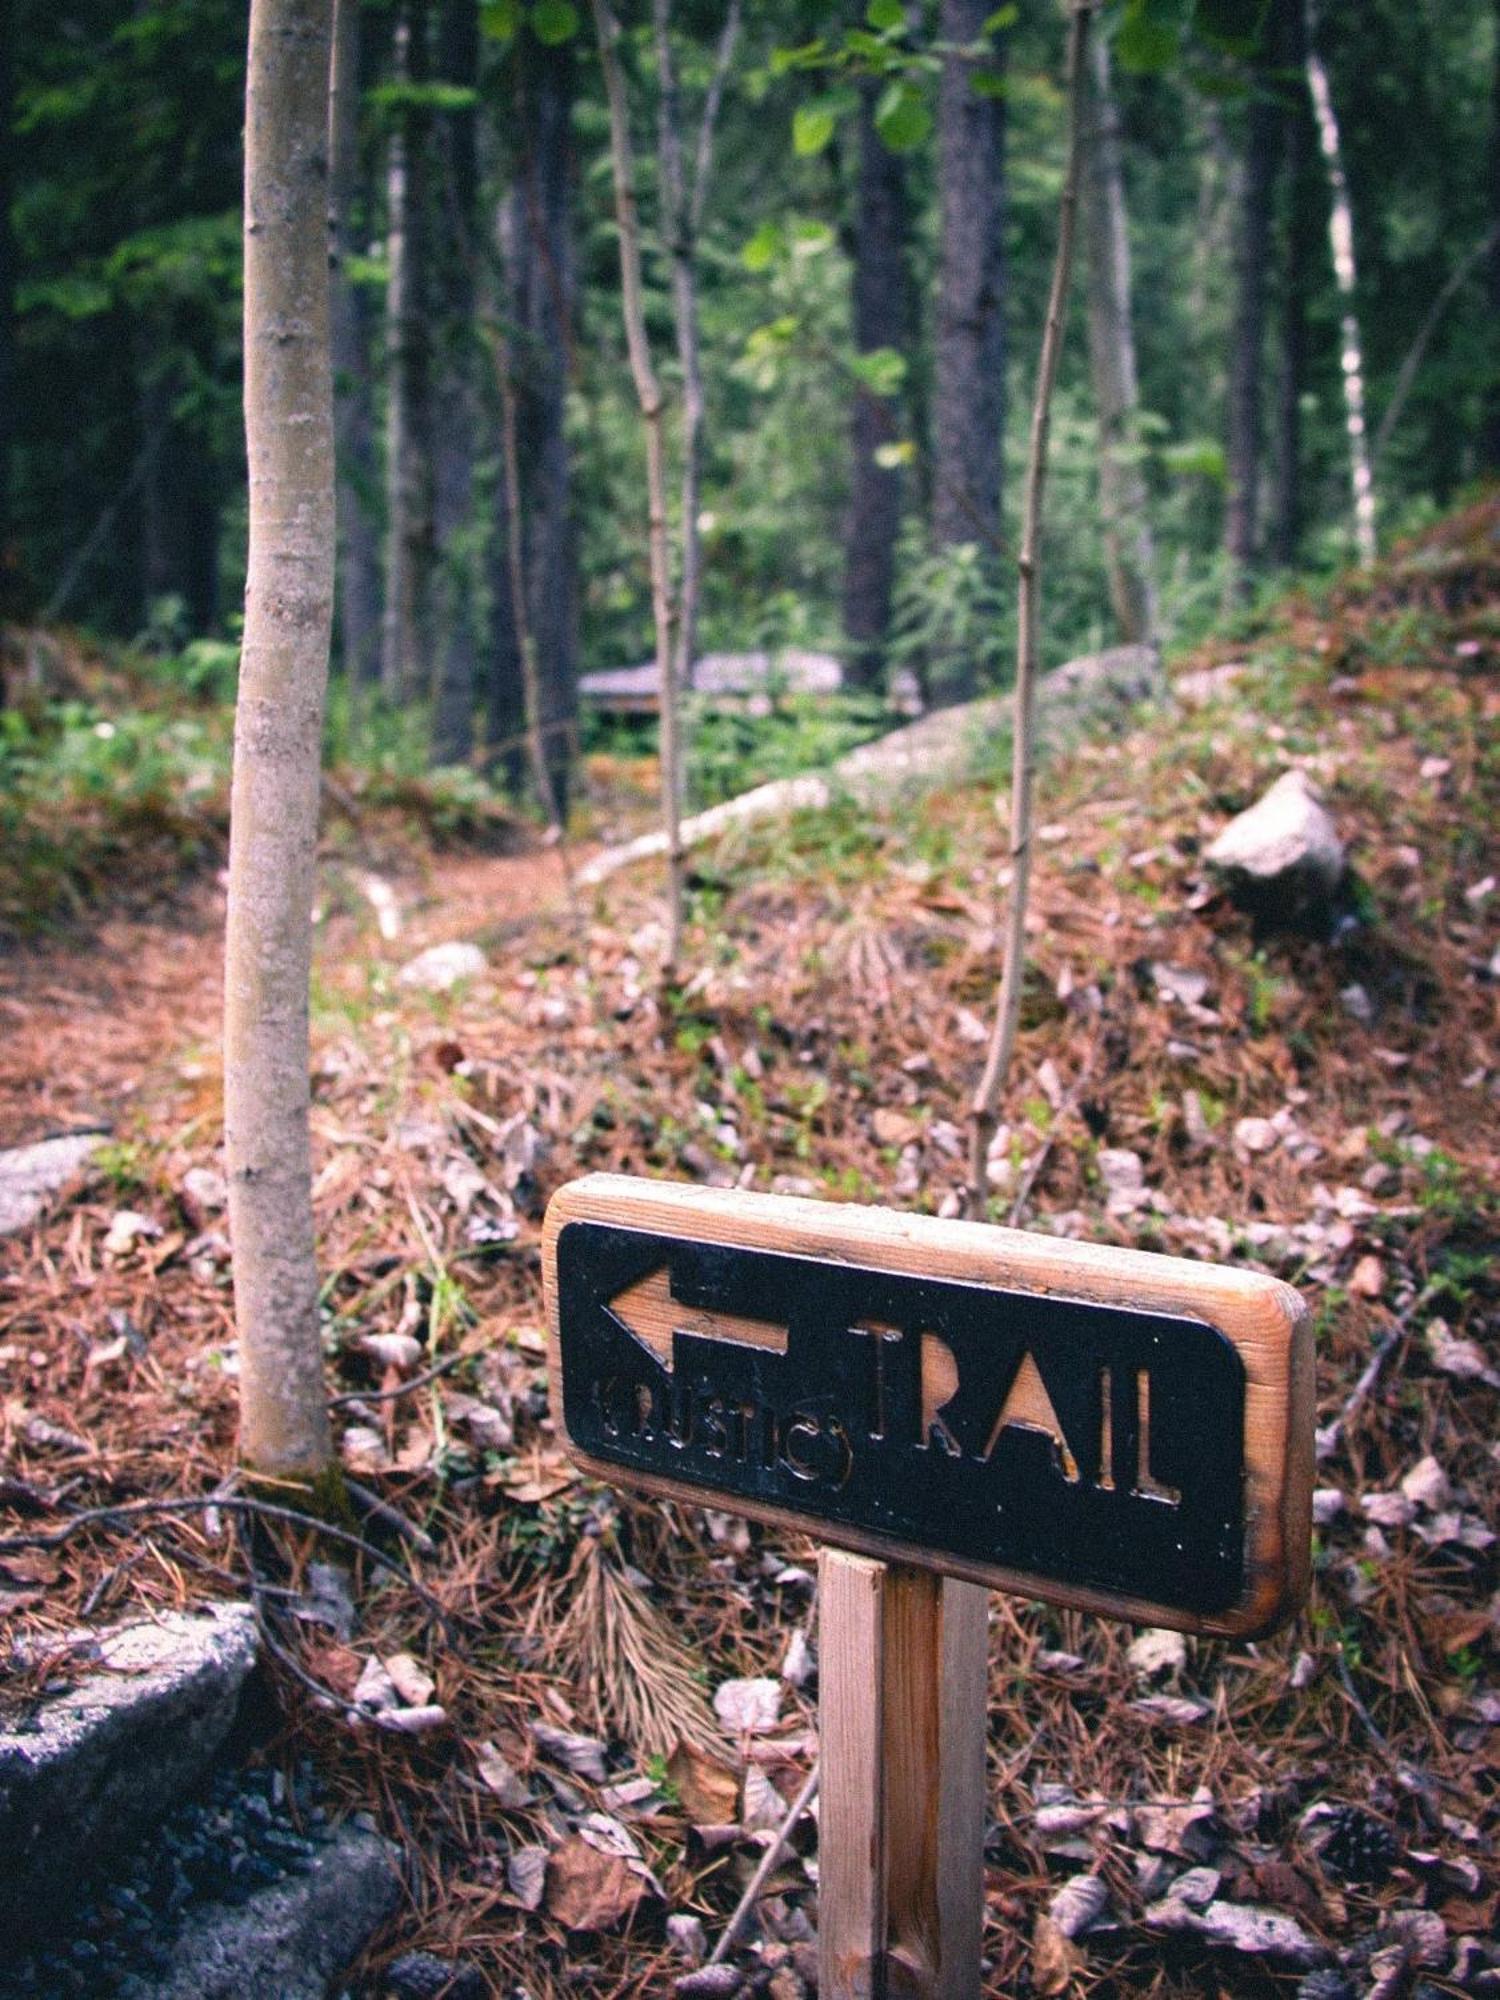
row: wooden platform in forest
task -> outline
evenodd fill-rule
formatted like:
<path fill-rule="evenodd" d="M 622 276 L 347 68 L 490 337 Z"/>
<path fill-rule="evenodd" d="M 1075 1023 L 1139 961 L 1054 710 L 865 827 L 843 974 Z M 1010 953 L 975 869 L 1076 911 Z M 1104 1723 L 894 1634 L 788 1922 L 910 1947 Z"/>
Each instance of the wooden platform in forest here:
<path fill-rule="evenodd" d="M 778 695 L 838 693 L 844 685 L 843 665 L 833 656 L 790 647 L 777 652 L 707 653 L 694 662 L 690 691 L 726 706 L 747 706 L 764 712 Z M 610 713 L 654 715 L 659 707 L 658 669 L 654 660 L 634 667 L 604 670 L 582 675 L 579 682 L 580 697 L 592 706 Z"/>

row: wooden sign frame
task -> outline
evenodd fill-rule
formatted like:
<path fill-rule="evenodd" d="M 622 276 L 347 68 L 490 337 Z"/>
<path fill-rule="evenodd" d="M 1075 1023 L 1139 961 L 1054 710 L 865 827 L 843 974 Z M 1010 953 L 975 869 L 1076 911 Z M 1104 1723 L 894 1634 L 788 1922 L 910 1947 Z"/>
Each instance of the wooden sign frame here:
<path fill-rule="evenodd" d="M 595 1174 L 561 1188 L 547 1211 L 543 1250 L 553 1414 L 572 1458 L 601 1480 L 692 1503 L 719 1506 L 885 1562 L 924 1568 L 993 1588 L 1101 1614 L 1203 1634 L 1247 1637 L 1266 1633 L 1294 1612 L 1305 1594 L 1309 1564 L 1313 1420 L 1312 1344 L 1302 1301 L 1291 1288 L 1261 1274 L 1129 1250 L 879 1209 Z M 764 1282 L 783 1300 L 818 1289 L 825 1278 L 838 1294 L 881 1296 L 881 1277 L 923 1282 L 922 1306 L 999 1326 L 1045 1322 L 1042 1373 L 1024 1359 L 1016 1364 L 993 1430 L 1014 1427 L 1007 1449 L 1071 1458 L 1052 1402 L 1069 1340 L 1126 1343 L 1120 1352 L 1155 1352 L 1166 1377 L 1189 1362 L 1209 1366 L 1197 1416 L 1210 1440 L 1217 1381 L 1234 1388 L 1236 1436 L 1224 1476 L 1238 1493 L 1242 1545 L 1218 1556 L 1236 1566 L 1232 1599 L 1193 1603 L 1191 1577 L 1174 1602 L 1155 1595 L 1149 1582 L 1126 1588 L 974 1558 L 971 1552 L 916 1544 L 800 1503 L 795 1507 L 703 1477 L 684 1478 L 579 1440 L 583 1407 L 568 1361 L 592 1326 L 621 1323 L 668 1366 L 679 1337 L 753 1350 L 777 1339 L 770 1316 L 756 1317 L 755 1286 Z M 679 1266 L 736 1279 L 736 1252 L 745 1257 L 739 1296 L 713 1309 L 678 1296 Z M 1173 1501 L 1172 1492 L 1150 1480 L 1149 1413 L 1143 1402 L 1133 1455 L 1141 1468 L 1130 1501 Z M 947 1407 L 928 1377 L 952 1355 L 944 1340 L 922 1335 L 923 1417 Z M 805 1455 L 813 1479 L 819 1437 L 807 1428 L 783 1450 Z M 1102 1411 L 1121 1407 L 1107 1373 L 1094 1395 Z M 1135 1511 L 1157 1533 L 1168 1516 L 1146 1503 Z M 634 1274 L 616 1294 L 610 1269 Z"/>

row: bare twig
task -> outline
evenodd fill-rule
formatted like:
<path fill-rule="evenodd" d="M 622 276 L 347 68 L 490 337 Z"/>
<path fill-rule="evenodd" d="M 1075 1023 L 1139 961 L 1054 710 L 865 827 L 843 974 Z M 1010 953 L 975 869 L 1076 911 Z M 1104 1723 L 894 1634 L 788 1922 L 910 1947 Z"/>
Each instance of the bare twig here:
<path fill-rule="evenodd" d="M 765 1851 L 707 1961 L 708 1966 L 719 1964 L 727 1957 L 771 1874 L 785 1852 L 795 1825 L 811 1803 L 818 1789 L 820 1777 L 820 1763 L 815 1761 L 801 1788 L 788 1809 L 774 1838 Z"/>
<path fill-rule="evenodd" d="M 74 1512 L 58 1529 L 0 1538 L 0 1556 L 30 1549 L 56 1550 L 89 1526 L 115 1527 L 153 1516 L 175 1516 L 218 1509 L 283 1521 L 333 1540 L 356 1551 L 409 1586 L 451 1636 L 453 1617 L 438 1599 L 403 1566 L 361 1536 L 305 1512 L 251 1496 L 215 1494 L 205 1496 L 139 1500 Z"/>
<path fill-rule="evenodd" d="M 1404 409 L 1431 340 L 1446 310 L 1474 267 L 1490 250 L 1500 235 L 1500 225 L 1489 230 L 1456 265 L 1436 295 L 1404 358 L 1386 408 L 1372 440 L 1370 451 L 1372 468 L 1378 467 L 1397 423 Z"/>
<path fill-rule="evenodd" d="M 1316 1432 L 1316 1460 L 1321 1463 L 1333 1455 L 1352 1421 L 1376 1386 L 1386 1365 L 1408 1330 L 1412 1318 L 1426 1302 L 1427 1293 L 1425 1289 L 1408 1304 L 1379 1338 L 1365 1366 L 1334 1420 Z"/>
<path fill-rule="evenodd" d="M 327 1398 L 330 1409 L 356 1404 L 372 1404 L 395 1400 L 418 1391 L 473 1357 L 467 1353 L 459 1352 L 449 1356 L 422 1373 L 394 1387 L 377 1391 L 354 1391 L 341 1393 Z"/>
<path fill-rule="evenodd" d="M 1071 9 L 1067 62 L 1069 109 L 1068 157 L 1060 205 L 1059 229 L 1032 416 L 1019 563 L 1019 624 L 1016 674 L 1010 852 L 1012 869 L 1000 992 L 984 1071 L 972 1103 L 967 1204 L 971 1217 L 983 1217 L 987 1183 L 988 1150 L 996 1128 L 996 1109 L 1014 1049 L 1025 968 L 1025 932 L 1032 854 L 1032 799 L 1036 759 L 1035 722 L 1040 643 L 1040 540 L 1051 411 L 1072 266 L 1075 222 L 1084 151 L 1085 56 L 1094 0 L 1075 0 Z"/>

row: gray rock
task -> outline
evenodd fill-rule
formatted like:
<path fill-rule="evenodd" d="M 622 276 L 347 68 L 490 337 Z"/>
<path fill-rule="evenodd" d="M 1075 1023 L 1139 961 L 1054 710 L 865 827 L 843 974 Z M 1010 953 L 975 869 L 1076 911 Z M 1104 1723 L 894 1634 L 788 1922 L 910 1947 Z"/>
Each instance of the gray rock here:
<path fill-rule="evenodd" d="M 29 1918 L 72 1897 L 79 1871 L 100 1853 L 129 1846 L 201 1780 L 232 1726 L 241 1689 L 256 1657 L 256 1626 L 248 1606 L 217 1606 L 199 1615 L 174 1614 L 77 1637 L 98 1654 L 99 1664 L 74 1686 L 42 1702 L 34 1717 L 0 1731 L 0 1931 L 21 1912 Z"/>
<path fill-rule="evenodd" d="M 95 1132 L 64 1135 L 0 1153 L 0 1236 L 10 1235 L 28 1226 L 42 1211 L 50 1200 L 78 1174 L 105 1140 L 105 1133 Z"/>
<path fill-rule="evenodd" d="M 1253 806 L 1230 821 L 1205 852 L 1206 862 L 1223 873 L 1236 900 L 1265 921 L 1298 926 L 1326 912 L 1345 874 L 1345 851 L 1334 824 L 1304 771 L 1296 769 L 1285 772 Z"/>
<path fill-rule="evenodd" d="M 397 975 L 398 984 L 409 989 L 434 992 L 447 991 L 464 979 L 476 977 L 487 969 L 487 960 L 482 948 L 471 942 L 456 940 L 429 947 L 407 963 Z"/>
<path fill-rule="evenodd" d="M 194 1912 L 170 1947 L 171 1969 L 157 1978 L 127 1980 L 119 2000 L 239 2000 L 256 1995 L 273 2000 L 324 2000 L 332 1985 L 396 1908 L 402 1890 L 398 1851 L 375 1833 L 345 1825 L 314 1858 L 306 1874 L 277 1881 L 236 1906 L 213 1902 Z"/>

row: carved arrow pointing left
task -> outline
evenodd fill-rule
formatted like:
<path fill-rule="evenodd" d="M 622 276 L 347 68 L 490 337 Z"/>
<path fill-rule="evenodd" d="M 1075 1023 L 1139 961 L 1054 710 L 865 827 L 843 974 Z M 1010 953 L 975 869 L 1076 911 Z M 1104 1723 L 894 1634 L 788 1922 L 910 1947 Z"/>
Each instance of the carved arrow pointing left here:
<path fill-rule="evenodd" d="M 787 1326 L 761 1320 L 685 1306 L 672 1298 L 670 1265 L 664 1264 L 611 1298 L 607 1307 L 614 1318 L 669 1374 L 673 1368 L 673 1337 L 678 1332 L 707 1340 L 756 1347 L 785 1355 L 789 1338 Z"/>

